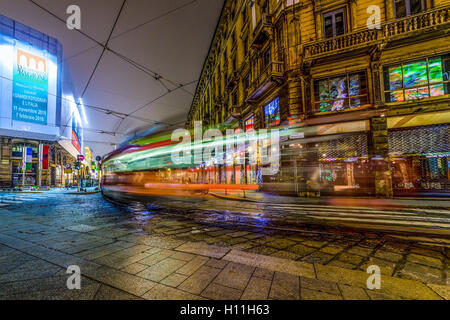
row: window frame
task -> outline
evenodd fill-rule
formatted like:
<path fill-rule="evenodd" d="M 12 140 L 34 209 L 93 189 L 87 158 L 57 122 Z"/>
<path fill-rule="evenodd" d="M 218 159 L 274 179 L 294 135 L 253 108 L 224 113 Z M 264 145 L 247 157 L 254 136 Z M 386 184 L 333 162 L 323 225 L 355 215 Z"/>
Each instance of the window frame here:
<path fill-rule="evenodd" d="M 280 125 L 281 123 L 281 117 L 280 102 L 280 98 L 281 97 L 277 96 L 263 105 L 263 109 L 264 121 L 265 128 L 272 128 Z M 280 119 L 278 124 L 275 124 L 271 123 L 271 117 L 267 117 L 266 108 L 272 103 L 276 101 L 277 100 L 278 100 L 277 105 L 278 103 L 278 115 Z"/>
<path fill-rule="evenodd" d="M 370 104 L 369 73 L 367 69 L 356 70 L 342 74 L 337 74 L 329 76 L 312 79 L 312 98 L 313 102 L 312 105 L 313 111 L 312 109 L 313 114 L 321 115 L 325 114 L 343 112 L 347 112 L 361 109 L 366 105 Z M 316 82 L 327 80 L 328 82 L 328 90 L 330 90 L 330 80 L 339 77 L 346 77 L 347 93 L 347 97 L 341 98 L 324 100 L 316 99 L 316 94 L 321 94 L 318 92 L 316 92 Z M 353 96 L 350 95 L 350 75 L 365 73 L 365 87 L 366 93 Z M 336 101 L 337 100 L 344 100 L 348 101 L 347 107 L 341 110 L 318 111 L 317 105 L 328 102 Z M 350 103 L 351 99 L 362 98 L 366 96 L 366 103 L 356 107 L 350 107 Z M 328 94 L 331 96 L 331 93 Z"/>
<path fill-rule="evenodd" d="M 436 58 L 446 59 L 450 60 L 450 54 L 441 54 L 443 55 L 430 56 L 417 59 L 411 59 L 387 65 L 383 65 L 382 70 L 383 98 L 384 102 L 389 103 L 405 103 L 427 99 L 439 97 L 444 97 L 450 95 L 450 92 L 446 94 L 438 96 L 431 96 L 431 87 L 442 84 L 445 88 L 446 83 L 450 87 L 450 77 L 448 77 L 446 81 L 443 76 L 443 81 L 437 82 L 430 82 L 430 71 L 429 60 Z M 421 84 L 409 87 L 405 87 L 404 65 L 407 65 L 419 62 L 424 60 L 426 63 L 426 68 L 427 84 Z M 402 87 L 390 90 L 390 86 L 386 87 L 386 73 L 391 67 L 395 67 L 397 66 L 401 67 L 402 75 Z M 407 100 L 405 91 L 416 89 L 423 88 L 427 86 L 428 92 L 428 97 Z M 403 95 L 403 100 L 399 101 L 389 101 L 386 95 L 396 91 L 402 91 Z"/>
<path fill-rule="evenodd" d="M 401 17 L 400 18 L 397 14 L 397 0 L 392 0 L 394 3 L 394 14 L 396 19 L 400 19 L 403 18 L 413 15 L 411 12 L 411 0 L 401 0 L 399 1 L 404 1 L 405 5 L 405 16 Z M 422 12 L 426 10 L 426 1 L 424 0 L 420 0 L 421 4 L 421 10 L 418 12 Z M 413 13 L 416 14 L 418 13 Z"/>
<path fill-rule="evenodd" d="M 339 36 L 347 34 L 348 30 L 347 23 L 347 9 L 346 7 L 342 7 L 337 9 L 336 9 L 322 14 L 322 26 L 323 38 L 326 39 L 330 39 Z M 336 24 L 336 14 L 337 14 L 342 12 L 343 16 L 343 20 L 344 32 L 341 34 L 337 35 Z M 333 34 L 330 38 L 326 36 L 326 32 L 325 19 L 331 15 L 332 19 Z"/>

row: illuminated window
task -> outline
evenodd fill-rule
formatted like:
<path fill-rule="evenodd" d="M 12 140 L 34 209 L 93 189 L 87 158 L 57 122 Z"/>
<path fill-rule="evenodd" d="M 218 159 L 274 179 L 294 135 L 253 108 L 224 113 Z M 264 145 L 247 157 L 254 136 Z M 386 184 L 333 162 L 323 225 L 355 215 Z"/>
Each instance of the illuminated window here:
<path fill-rule="evenodd" d="M 255 130 L 254 129 L 254 116 L 252 116 L 248 118 L 244 121 L 245 131 L 246 132 Z"/>
<path fill-rule="evenodd" d="M 368 104 L 368 99 L 366 73 L 364 72 L 360 72 L 358 73 L 350 74 L 324 79 L 314 81 L 315 103 L 315 112 L 322 112 L 339 111 L 347 109 L 355 108 Z"/>
<path fill-rule="evenodd" d="M 449 74 L 450 70 L 450 55 L 447 55 L 438 57 L 428 58 L 407 63 L 384 67 L 384 76 L 385 98 L 387 102 L 397 102 L 420 99 L 436 96 L 440 96 L 449 94 L 450 88 Z"/>
<path fill-rule="evenodd" d="M 280 116 L 279 101 L 279 97 L 277 97 L 268 104 L 266 105 L 264 109 L 265 119 L 265 123 L 266 127 L 272 127 L 276 126 L 280 124 Z"/>
<path fill-rule="evenodd" d="M 395 9 L 395 13 L 397 18 L 400 18 L 408 16 L 419 13 L 424 10 L 425 5 L 424 4 L 424 0 L 394 0 Z"/>

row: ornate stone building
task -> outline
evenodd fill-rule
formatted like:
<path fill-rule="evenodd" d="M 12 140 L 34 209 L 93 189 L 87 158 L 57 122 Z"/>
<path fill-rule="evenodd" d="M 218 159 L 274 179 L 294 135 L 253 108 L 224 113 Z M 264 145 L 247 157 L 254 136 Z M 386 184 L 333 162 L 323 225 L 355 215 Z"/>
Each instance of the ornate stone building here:
<path fill-rule="evenodd" d="M 265 187 L 301 195 L 374 195 L 382 197 L 409 195 L 450 195 L 450 35 L 450 0 L 226 0 L 211 47 L 205 63 L 186 124 L 190 128 L 197 119 L 213 127 L 222 124 L 246 130 L 250 129 L 287 127 L 296 129 L 299 133 L 282 140 L 282 170 L 276 177 L 264 178 Z"/>

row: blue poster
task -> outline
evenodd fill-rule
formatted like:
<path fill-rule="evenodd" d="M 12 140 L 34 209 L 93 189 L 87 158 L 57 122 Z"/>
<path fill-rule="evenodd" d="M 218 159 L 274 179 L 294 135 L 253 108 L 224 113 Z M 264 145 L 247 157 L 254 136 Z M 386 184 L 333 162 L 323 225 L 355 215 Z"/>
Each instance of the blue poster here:
<path fill-rule="evenodd" d="M 47 123 L 48 101 L 48 68 L 47 59 L 17 48 L 16 51 L 16 56 L 14 60 L 13 80 L 12 119 L 18 121 L 29 122 L 46 125 Z"/>

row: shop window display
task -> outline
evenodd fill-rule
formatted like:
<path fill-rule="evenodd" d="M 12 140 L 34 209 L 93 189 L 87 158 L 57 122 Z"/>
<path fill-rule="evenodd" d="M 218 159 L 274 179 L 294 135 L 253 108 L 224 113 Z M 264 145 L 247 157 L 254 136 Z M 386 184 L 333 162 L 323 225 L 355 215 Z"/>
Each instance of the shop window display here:
<path fill-rule="evenodd" d="M 279 101 L 279 97 L 277 97 L 265 106 L 264 110 L 266 127 L 271 127 L 278 126 L 280 123 L 280 116 Z"/>
<path fill-rule="evenodd" d="M 384 68 L 385 90 L 385 98 L 387 102 L 399 102 L 446 95 L 450 92 L 449 72 L 450 70 L 450 54 L 444 56 L 429 58 L 387 67 Z"/>
<path fill-rule="evenodd" d="M 351 74 L 325 79 L 317 80 L 314 82 L 315 102 L 315 111 L 320 112 L 341 111 L 347 109 L 357 108 L 367 104 L 368 100 L 367 91 L 367 87 L 366 72 L 360 72 L 358 73 Z"/>

